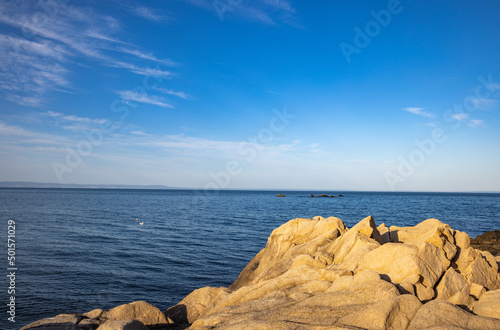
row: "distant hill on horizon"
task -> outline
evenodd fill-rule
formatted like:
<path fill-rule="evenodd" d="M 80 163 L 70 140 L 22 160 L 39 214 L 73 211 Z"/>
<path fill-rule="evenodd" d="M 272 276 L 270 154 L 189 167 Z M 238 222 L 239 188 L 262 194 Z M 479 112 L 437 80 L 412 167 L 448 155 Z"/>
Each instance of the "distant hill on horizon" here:
<path fill-rule="evenodd" d="M 133 185 L 111 184 L 74 184 L 48 183 L 34 182 L 12 181 L 4 181 L 0 183 L 0 188 L 69 188 L 110 189 L 176 189 L 178 188 L 162 185 Z"/>

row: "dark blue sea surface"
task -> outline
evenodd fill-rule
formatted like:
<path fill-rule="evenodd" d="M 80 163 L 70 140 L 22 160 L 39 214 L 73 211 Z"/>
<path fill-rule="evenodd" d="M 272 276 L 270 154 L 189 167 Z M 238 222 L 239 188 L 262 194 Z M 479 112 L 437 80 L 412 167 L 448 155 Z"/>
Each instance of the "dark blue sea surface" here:
<path fill-rule="evenodd" d="M 324 191 L 312 193 L 343 194 L 342 198 L 310 198 L 311 191 L 221 191 L 211 194 L 187 190 L 33 189 L 0 189 L 0 211 L 3 227 L 0 240 L 4 255 L 4 274 L 1 284 L 3 307 L 0 329 L 17 329 L 35 320 L 63 313 L 86 312 L 96 308 L 108 309 L 121 304 L 139 300 L 146 300 L 163 310 L 175 304 L 192 291 L 203 286 L 229 286 L 245 266 L 264 246 L 272 230 L 291 219 L 299 217 L 334 216 L 341 218 L 349 228 L 368 215 L 372 215 L 378 225 L 384 222 L 388 225 L 412 226 L 428 218 L 435 218 L 474 237 L 484 232 L 500 228 L 500 194 L 462 193 L 404 193 Z M 7 269 L 7 222 L 11 218 L 16 222 L 16 324 L 7 321 L 8 286 Z M 285 198 L 274 197 L 279 193 L 285 193 Z"/>

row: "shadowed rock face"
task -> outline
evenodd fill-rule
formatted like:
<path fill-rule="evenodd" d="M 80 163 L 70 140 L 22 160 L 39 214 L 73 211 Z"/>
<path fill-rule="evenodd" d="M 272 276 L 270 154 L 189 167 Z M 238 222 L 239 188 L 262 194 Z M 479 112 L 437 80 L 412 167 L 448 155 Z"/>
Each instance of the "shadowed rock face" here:
<path fill-rule="evenodd" d="M 489 252 L 495 256 L 500 256 L 500 230 L 496 230 L 494 231 L 490 231 L 478 236 L 474 239 L 471 240 L 471 246 L 477 249 Z"/>
<path fill-rule="evenodd" d="M 24 328 L 28 329 L 43 326 L 47 329 L 57 329 L 51 325 L 56 321 L 70 329 L 127 329 L 143 329 L 142 325 L 172 329 L 243 329 L 417 329 L 428 328 L 451 329 L 500 329 L 500 278 L 497 261 L 491 253 L 475 249 L 466 233 L 454 230 L 436 219 L 428 219 L 413 227 L 388 227 L 384 224 L 377 227 L 372 217 L 367 217 L 349 230 L 339 218 L 316 217 L 311 219 L 293 219 L 273 231 L 264 249 L 257 254 L 243 270 L 237 280 L 228 288 L 205 287 L 194 291 L 180 302 L 163 313 L 147 302 L 137 302 L 116 307 L 108 311 L 96 310 L 80 315 L 61 315 L 53 319 L 40 320 Z"/>

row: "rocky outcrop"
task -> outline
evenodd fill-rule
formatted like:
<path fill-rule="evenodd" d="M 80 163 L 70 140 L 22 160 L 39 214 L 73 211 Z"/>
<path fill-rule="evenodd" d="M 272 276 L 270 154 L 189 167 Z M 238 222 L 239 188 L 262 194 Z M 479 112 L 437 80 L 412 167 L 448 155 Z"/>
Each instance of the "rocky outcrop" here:
<path fill-rule="evenodd" d="M 490 231 L 478 236 L 474 239 L 471 240 L 471 246 L 475 248 L 480 250 L 487 251 L 496 256 L 500 256 L 500 230 L 496 230 L 494 231 Z"/>
<path fill-rule="evenodd" d="M 21 328 L 21 330 L 30 329 L 34 328 L 37 329 L 52 329 L 71 330 L 76 329 L 77 325 L 82 321 L 82 316 L 70 314 L 60 314 L 54 317 L 42 319 L 34 322 L 26 326 Z"/>
<path fill-rule="evenodd" d="M 147 328 L 143 323 L 137 320 L 124 319 L 126 320 L 114 320 L 106 322 L 100 326 L 99 326 L 98 330 L 148 330 L 148 326 Z"/>
<path fill-rule="evenodd" d="M 41 330 L 41 329 L 88 330 L 92 330 L 96 329 L 103 330 L 141 330 L 148 329 L 148 326 L 166 326 L 173 323 L 172 321 L 167 319 L 164 313 L 156 307 L 144 301 L 139 301 L 118 306 L 108 311 L 104 311 L 101 309 L 96 309 L 83 314 L 62 314 L 52 318 L 43 319 L 30 324 L 20 330 L 34 329 Z"/>
<path fill-rule="evenodd" d="M 421 329 L 429 328 L 450 329 L 500 329 L 500 277 L 497 261 L 489 252 L 474 249 L 467 234 L 453 229 L 436 219 L 428 219 L 413 227 L 388 227 L 384 224 L 377 227 L 372 217 L 367 217 L 349 230 L 338 217 L 291 220 L 273 231 L 265 247 L 247 265 L 233 284 L 227 288 L 205 287 L 194 291 L 177 304 L 163 312 L 145 302 L 137 302 L 116 307 L 108 311 L 96 310 L 80 315 L 60 315 L 55 318 L 38 321 L 24 328 L 28 329 L 44 325 L 51 329 L 52 324 L 61 324 L 73 330 L 85 325 L 91 329 L 139 329 L 160 327 L 164 328 L 217 329 Z"/>
<path fill-rule="evenodd" d="M 118 320 L 131 319 L 136 320 L 141 322 L 145 325 L 149 325 L 164 324 L 168 323 L 164 313 L 156 307 L 144 301 L 139 301 L 128 304 L 125 304 L 114 308 L 108 311 L 101 314 L 100 317 L 109 320 Z"/>
<path fill-rule="evenodd" d="M 493 291 L 489 291 L 482 294 L 478 301 L 474 302 L 472 305 L 472 310 L 475 314 L 500 319 L 500 290 Z"/>

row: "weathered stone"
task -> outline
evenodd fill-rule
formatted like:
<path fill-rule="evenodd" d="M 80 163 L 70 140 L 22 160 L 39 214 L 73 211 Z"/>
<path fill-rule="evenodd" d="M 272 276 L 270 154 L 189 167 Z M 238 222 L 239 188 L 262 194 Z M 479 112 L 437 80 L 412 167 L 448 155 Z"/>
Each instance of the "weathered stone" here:
<path fill-rule="evenodd" d="M 103 316 L 109 320 L 137 320 L 141 322 L 145 325 L 151 325 L 164 324 L 168 323 L 164 313 L 156 307 L 144 301 L 137 301 L 131 303 L 118 306 L 104 313 L 103 312 Z"/>
<path fill-rule="evenodd" d="M 380 301 L 376 304 L 372 304 L 365 308 L 347 315 L 339 319 L 339 324 L 345 324 L 358 327 L 365 329 L 406 329 L 409 325 L 414 316 L 422 305 L 420 301 L 415 296 L 406 294 L 401 296 Z"/>
<path fill-rule="evenodd" d="M 494 291 L 490 291 L 483 294 L 479 300 L 473 303 L 472 308 L 473 312 L 478 315 L 495 318 L 500 319 L 500 290 L 496 290 Z"/>
<path fill-rule="evenodd" d="M 200 317 L 204 315 L 209 309 L 218 304 L 220 300 L 229 295 L 230 291 L 226 288 L 204 287 L 194 291 L 186 297 L 178 304 L 170 308 L 165 311 L 165 316 L 176 324 L 190 324 Z"/>
<path fill-rule="evenodd" d="M 103 312 L 103 310 L 101 309 L 95 309 L 93 310 L 83 314 L 83 316 L 91 319 L 96 318 L 98 318 Z"/>
<path fill-rule="evenodd" d="M 287 297 L 287 293 L 292 293 L 296 292 L 296 287 L 301 286 L 310 282 L 317 283 L 324 281 L 332 282 L 340 276 L 344 271 L 315 268 L 313 267 L 302 266 L 291 269 L 279 277 L 243 287 L 233 292 L 224 298 L 207 313 L 213 313 L 225 307 L 237 305 L 262 298 Z M 316 294 L 327 288 L 322 283 L 320 287 L 308 287 L 308 293 L 314 292 Z"/>
<path fill-rule="evenodd" d="M 428 329 L 465 329 L 488 330 L 500 329 L 500 320 L 486 317 L 479 316 L 469 313 L 458 307 L 446 301 L 440 300 L 432 300 L 421 307 L 413 318 L 407 330 Z"/>
<path fill-rule="evenodd" d="M 99 320 L 94 318 L 92 319 L 87 318 L 82 320 L 78 323 L 77 328 L 79 330 L 93 330 L 95 329 L 103 323 Z"/>
<path fill-rule="evenodd" d="M 126 320 L 112 320 L 108 321 L 101 325 L 96 329 L 100 330 L 148 330 L 148 327 L 147 327 L 141 322 L 137 320 L 130 320 L 124 319 Z"/>
<path fill-rule="evenodd" d="M 245 327 L 253 329 L 265 329 L 271 325 L 280 329 L 313 328 L 329 327 L 329 328 L 353 326 L 360 322 L 359 318 L 363 309 L 381 329 L 388 324 L 408 324 L 411 317 L 419 307 L 419 301 L 410 301 L 417 298 L 408 295 L 407 298 L 401 299 L 395 286 L 381 279 L 377 273 L 368 271 L 352 276 L 342 276 L 330 282 L 336 276 L 330 277 L 317 275 L 328 275 L 327 270 L 322 270 L 318 273 L 303 268 L 305 283 L 311 283 L 311 278 L 316 278 L 311 287 L 305 286 L 294 286 L 305 293 L 310 292 L 297 302 L 289 297 L 290 290 L 275 288 L 274 292 L 283 292 L 282 296 L 271 296 L 267 294 L 256 293 L 254 288 L 243 288 L 234 293 L 244 290 L 231 300 L 224 303 L 222 308 L 216 308 L 192 324 L 191 329 L 217 327 L 224 329 L 235 329 L 239 327 Z M 317 278 L 324 278 L 323 282 Z M 296 276 L 295 281 L 300 282 Z M 289 281 L 283 281 L 283 285 Z M 278 281 L 275 279 L 268 282 Z M 399 311 L 404 308 L 404 312 Z"/>
<path fill-rule="evenodd" d="M 456 244 L 457 247 L 463 250 L 468 249 L 470 246 L 470 241 L 471 241 L 469 236 L 467 233 L 456 230 L 454 235 Z"/>
<path fill-rule="evenodd" d="M 359 262 L 364 259 L 362 258 L 371 251 L 378 248 L 380 244 L 359 231 L 353 231 L 348 234 L 344 234 L 329 246 L 326 247 L 326 252 L 334 256 L 334 260 L 333 261 L 335 265 L 340 265 L 345 269 L 352 271 L 355 271 L 359 266 Z"/>
<path fill-rule="evenodd" d="M 457 252 L 457 248 L 455 244 L 455 238 L 449 225 L 441 223 L 438 219 L 428 219 L 413 227 L 398 227 L 392 226 L 390 227 L 391 235 L 391 242 L 399 242 L 420 247 L 425 243 L 430 243 L 443 251 L 447 259 L 451 261 Z"/>
<path fill-rule="evenodd" d="M 428 243 L 424 248 L 430 249 L 431 251 L 423 253 L 415 246 L 397 243 L 386 243 L 366 255 L 359 265 L 359 271 L 367 269 L 376 271 L 386 280 L 399 284 L 411 276 L 418 277 L 424 287 L 416 287 L 417 294 L 422 301 L 432 298 L 433 294 L 431 291 L 435 283 L 444 271 L 445 265 L 442 264 L 440 258 L 432 254 L 432 250 L 438 249 Z M 422 255 L 426 256 L 425 260 Z"/>
<path fill-rule="evenodd" d="M 432 299 L 435 295 L 435 292 L 433 288 L 425 286 L 423 283 L 418 283 L 414 285 L 415 289 L 415 294 L 421 302 L 425 303 Z"/>
<path fill-rule="evenodd" d="M 69 314 L 60 314 L 51 318 L 47 318 L 40 320 L 34 322 L 21 328 L 21 330 L 25 330 L 35 328 L 38 330 L 76 330 L 78 324 L 83 317 L 79 315 Z"/>
<path fill-rule="evenodd" d="M 384 224 L 386 223 L 383 223 L 377 227 L 377 231 L 378 230 L 384 244 L 390 242 L 391 242 L 390 232 L 389 228 Z"/>
<path fill-rule="evenodd" d="M 486 289 L 481 285 L 474 283 L 472 285 L 471 283 L 470 293 L 471 297 L 476 300 L 480 299 L 480 298 L 486 291 Z"/>
<path fill-rule="evenodd" d="M 340 219 L 332 217 L 326 219 L 321 217 L 316 217 L 312 219 L 297 219 L 291 220 L 273 231 L 267 242 L 266 247 L 247 265 L 238 278 L 229 288 L 235 290 L 243 286 L 276 277 L 286 272 L 291 266 L 293 257 L 303 254 L 313 255 L 319 247 L 328 243 L 344 233 L 347 229 L 344 224 Z"/>
<path fill-rule="evenodd" d="M 472 302 L 470 295 L 470 285 L 463 276 L 459 274 L 450 267 L 445 273 L 436 288 L 436 299 L 442 300 L 446 300 L 456 305 L 467 305 Z"/>
<path fill-rule="evenodd" d="M 476 250 L 470 247 L 461 251 L 459 257 L 455 262 L 458 272 L 463 275 L 470 284 L 476 283 L 481 285 L 487 289 L 492 290 L 500 289 L 500 276 L 498 270 L 498 265 L 494 257 L 488 252 Z"/>
<path fill-rule="evenodd" d="M 337 265 L 341 264 L 344 269 L 355 271 L 363 257 L 371 251 L 378 248 L 383 241 L 383 240 L 375 225 L 373 218 L 370 216 L 361 221 L 330 244 L 323 247 L 320 250 L 334 256 L 333 262 Z"/>

